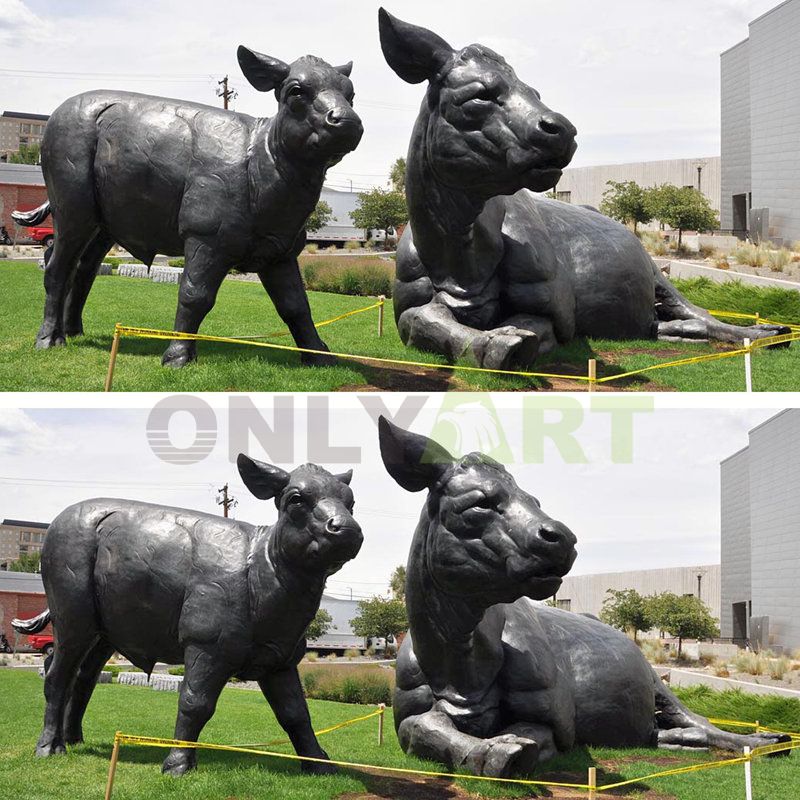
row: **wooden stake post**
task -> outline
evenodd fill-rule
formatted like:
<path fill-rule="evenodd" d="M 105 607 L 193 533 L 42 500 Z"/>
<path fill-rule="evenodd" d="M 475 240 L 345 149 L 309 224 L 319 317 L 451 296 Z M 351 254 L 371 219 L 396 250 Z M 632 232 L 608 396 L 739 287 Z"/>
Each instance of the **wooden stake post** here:
<path fill-rule="evenodd" d="M 588 384 L 588 391 L 593 393 L 595 383 L 597 376 L 597 363 L 596 359 L 589 359 L 588 364 L 588 375 L 589 379 Z"/>
<path fill-rule="evenodd" d="M 115 736 L 110 765 L 109 768 L 108 777 L 105 795 L 105 800 L 110 800 L 112 792 L 116 768 L 119 752 L 119 736 L 120 732 L 117 732 Z"/>
<path fill-rule="evenodd" d="M 379 704 L 379 708 L 381 712 L 378 716 L 378 741 L 379 745 L 383 746 L 384 734 L 384 727 L 385 709 L 386 707 L 384 703 Z"/>
<path fill-rule="evenodd" d="M 752 393 L 752 382 L 751 353 L 749 349 L 751 345 L 751 340 L 748 338 L 744 338 L 744 347 L 748 350 L 744 355 L 745 375 L 746 393 Z"/>
<path fill-rule="evenodd" d="M 110 392 L 112 388 L 114 370 L 120 342 L 119 324 L 116 324 L 110 355 L 109 365 L 104 388 L 104 392 Z"/>
<path fill-rule="evenodd" d="M 380 303 L 378 310 L 378 336 L 381 337 L 383 336 L 384 324 L 384 316 L 385 304 L 386 296 L 380 295 L 378 299 Z"/>
<path fill-rule="evenodd" d="M 596 767 L 589 767 L 588 772 L 589 800 L 595 800 L 596 796 L 597 780 Z"/>
<path fill-rule="evenodd" d="M 744 763 L 746 800 L 752 800 L 752 779 L 750 755 L 751 751 L 749 746 L 744 746 L 744 755 L 747 760 Z"/>

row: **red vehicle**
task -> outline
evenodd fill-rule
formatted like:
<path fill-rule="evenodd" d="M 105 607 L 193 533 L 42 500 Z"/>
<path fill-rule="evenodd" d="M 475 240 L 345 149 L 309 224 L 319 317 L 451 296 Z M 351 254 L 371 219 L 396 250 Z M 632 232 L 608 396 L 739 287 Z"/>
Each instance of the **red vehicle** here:
<path fill-rule="evenodd" d="M 28 635 L 29 644 L 35 649 L 42 653 L 46 658 L 52 655 L 54 651 L 54 639 L 52 635 L 46 634 L 37 634 L 33 635 Z"/>
<path fill-rule="evenodd" d="M 33 227 L 28 229 L 30 237 L 36 242 L 48 249 L 54 242 L 54 229 L 50 226 L 40 226 L 38 227 Z"/>

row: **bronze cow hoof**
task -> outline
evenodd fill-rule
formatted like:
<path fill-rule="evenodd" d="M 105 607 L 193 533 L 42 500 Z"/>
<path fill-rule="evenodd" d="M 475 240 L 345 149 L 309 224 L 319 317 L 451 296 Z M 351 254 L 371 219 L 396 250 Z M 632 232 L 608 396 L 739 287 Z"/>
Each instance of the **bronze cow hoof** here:
<path fill-rule="evenodd" d="M 190 345 L 194 343 L 178 342 L 172 342 L 162 356 L 162 365 L 177 369 L 182 368 L 188 364 L 196 360 L 196 347 Z"/>
<path fill-rule="evenodd" d="M 511 734 L 505 734 L 485 740 L 486 747 L 479 748 L 477 752 L 469 757 L 467 762 L 474 774 L 503 778 L 514 776 L 526 776 L 532 774 L 538 762 L 539 754 L 539 746 L 535 741 Z"/>
<path fill-rule="evenodd" d="M 511 326 L 505 326 L 482 333 L 472 341 L 472 350 L 478 365 L 485 368 L 509 370 L 516 369 L 527 369 L 535 362 L 539 349 L 539 338 L 536 333 Z"/>

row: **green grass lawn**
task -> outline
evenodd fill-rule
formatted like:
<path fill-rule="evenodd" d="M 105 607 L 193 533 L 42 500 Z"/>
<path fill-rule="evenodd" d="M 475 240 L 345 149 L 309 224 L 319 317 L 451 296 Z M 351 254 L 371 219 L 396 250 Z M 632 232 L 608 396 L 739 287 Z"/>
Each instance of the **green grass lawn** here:
<path fill-rule="evenodd" d="M 137 687 L 100 684 L 90 705 L 84 725 L 85 744 L 72 748 L 66 756 L 41 760 L 32 755 L 40 728 L 43 703 L 41 679 L 33 672 L 0 671 L 0 789 L 4 796 L 16 800 L 78 800 L 103 796 L 114 731 L 164 737 L 171 735 L 176 709 L 177 695 Z M 447 781 L 427 781 L 411 793 L 406 779 L 345 768 L 336 776 L 317 777 L 301 775 L 297 762 L 233 753 L 200 751 L 198 771 L 178 780 L 160 775 L 160 763 L 167 751 L 123 745 L 113 795 L 116 800 L 149 800 L 153 798 L 242 800 L 271 797 L 317 800 L 370 793 L 389 798 L 412 796 L 421 800 L 444 800 L 455 796 Z M 718 754 L 687 754 L 668 751 L 580 748 L 547 764 L 536 778 L 585 783 L 586 767 L 597 764 L 599 784 L 642 776 L 663 769 L 716 759 Z M 260 693 L 234 688 L 225 689 L 215 714 L 203 733 L 203 741 L 228 744 L 263 742 L 283 735 Z M 387 710 L 386 743 L 378 747 L 375 718 L 320 738 L 333 759 L 389 766 L 438 770 L 442 768 L 404 755 L 397 744 L 391 724 L 391 710 Z M 744 795 L 741 766 L 654 780 L 620 790 L 620 796 L 688 800 L 727 800 Z M 744 701 L 705 691 L 691 690 L 683 698 L 705 711 L 713 707 L 730 711 L 732 702 L 746 717 L 777 726 L 800 715 L 799 702 L 748 695 Z M 787 758 L 759 759 L 753 764 L 755 800 L 795 800 L 800 779 L 800 757 L 796 752 Z M 313 723 L 318 729 L 369 711 L 367 707 L 320 701 L 309 701 Z M 533 796 L 530 788 L 493 785 L 459 780 L 463 790 L 491 798 Z M 275 748 L 292 753 L 288 746 Z"/>
<path fill-rule="evenodd" d="M 0 391 L 102 391 L 115 323 L 170 330 L 176 308 L 177 286 L 115 276 L 99 277 L 88 300 L 84 321 L 86 336 L 71 340 L 66 347 L 48 351 L 35 351 L 32 343 L 41 321 L 43 297 L 42 274 L 33 262 L 0 262 Z M 521 390 L 533 388 L 583 389 L 583 383 L 487 375 L 420 368 L 388 368 L 343 361 L 335 367 L 301 367 L 297 354 L 243 346 L 200 342 L 198 362 L 178 371 L 160 367 L 165 341 L 123 338 L 114 381 L 115 391 L 315 391 L 354 390 L 369 386 L 386 390 Z M 578 339 L 538 361 L 537 371 L 585 375 L 588 358 L 598 358 L 598 376 L 640 368 L 657 362 L 717 351 L 713 345 L 673 344 L 652 341 L 620 342 Z M 283 327 L 261 284 L 227 280 L 221 288 L 217 303 L 201 329 L 204 334 L 235 337 L 270 333 Z M 378 339 L 376 310 L 332 324 L 322 330 L 323 337 L 333 351 L 442 364 L 443 358 L 404 347 L 393 323 L 391 302 L 387 302 L 384 338 Z M 618 390 L 742 391 L 745 385 L 741 358 L 658 371 L 607 385 Z M 735 311 L 755 311 L 787 321 L 800 321 L 800 292 L 711 285 L 701 279 L 681 284 L 694 301 Z M 799 344 L 786 350 L 756 353 L 752 358 L 755 390 L 787 391 L 800 389 Z M 309 292 L 312 311 L 317 322 L 370 304 L 370 298 Z"/>

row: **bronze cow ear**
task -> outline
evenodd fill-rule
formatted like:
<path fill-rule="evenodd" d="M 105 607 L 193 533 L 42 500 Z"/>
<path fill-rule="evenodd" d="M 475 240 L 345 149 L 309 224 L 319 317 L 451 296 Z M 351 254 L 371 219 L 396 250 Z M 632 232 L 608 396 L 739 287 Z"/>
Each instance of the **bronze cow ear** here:
<path fill-rule="evenodd" d="M 261 500 L 267 500 L 280 494 L 290 481 L 290 474 L 281 468 L 252 459 L 243 454 L 239 454 L 237 461 L 237 466 L 241 477 L 245 485 L 254 496 Z"/>
<path fill-rule="evenodd" d="M 254 88 L 263 92 L 269 91 L 281 85 L 290 72 L 290 66 L 281 60 L 253 51 L 241 44 L 237 51 L 237 56 L 240 67 L 244 75 Z"/>
<path fill-rule="evenodd" d="M 398 428 L 381 415 L 379 419 L 379 434 L 381 455 L 386 469 L 399 485 L 409 491 L 418 491 L 432 487 L 454 461 L 453 456 L 433 439 Z"/>
<path fill-rule="evenodd" d="M 352 70 L 353 66 L 353 62 L 351 61 L 345 64 L 333 68 L 346 77 L 350 77 Z"/>
<path fill-rule="evenodd" d="M 442 38 L 428 29 L 406 23 L 388 13 L 382 7 L 379 11 L 379 29 L 381 46 L 386 61 L 399 77 L 405 81 L 414 84 L 433 79 L 453 54 L 453 48 Z"/>
<path fill-rule="evenodd" d="M 350 485 L 351 480 L 353 475 L 353 471 L 354 470 L 350 469 L 343 473 L 332 476 L 347 485 Z"/>

